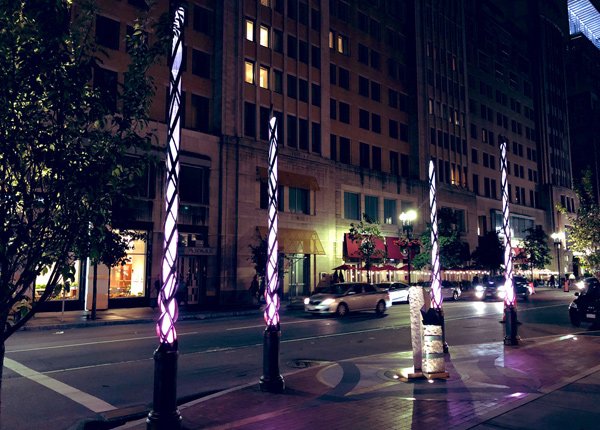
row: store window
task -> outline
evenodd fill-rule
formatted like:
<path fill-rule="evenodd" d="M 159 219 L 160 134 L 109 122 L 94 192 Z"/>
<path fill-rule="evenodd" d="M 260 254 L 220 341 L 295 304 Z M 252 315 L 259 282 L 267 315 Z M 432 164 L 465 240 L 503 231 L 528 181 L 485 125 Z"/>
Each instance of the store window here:
<path fill-rule="evenodd" d="M 128 261 L 123 265 L 118 265 L 110 269 L 109 284 L 109 298 L 120 298 L 143 297 L 145 294 L 146 262 L 147 258 L 146 254 L 147 246 L 145 240 L 141 239 L 137 239 L 132 241 L 127 253 Z"/>
<path fill-rule="evenodd" d="M 78 282 L 80 279 L 80 269 L 81 265 L 78 260 L 74 265 L 75 269 L 74 282 L 67 282 L 66 286 L 61 277 L 55 290 L 48 300 L 75 300 L 79 299 L 80 286 Z M 40 298 L 44 291 L 47 285 L 53 271 L 53 266 L 46 272 L 35 277 L 35 297 L 37 301 Z M 28 297 L 29 293 L 27 293 Z"/>

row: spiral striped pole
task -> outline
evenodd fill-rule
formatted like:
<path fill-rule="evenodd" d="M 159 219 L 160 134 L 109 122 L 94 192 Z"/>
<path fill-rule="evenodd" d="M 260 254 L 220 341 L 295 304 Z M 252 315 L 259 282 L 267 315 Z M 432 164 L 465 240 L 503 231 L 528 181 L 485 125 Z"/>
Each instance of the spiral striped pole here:
<path fill-rule="evenodd" d="M 179 174 L 179 159 L 181 116 L 181 92 L 183 29 L 185 13 L 183 6 L 177 5 L 174 12 L 172 46 L 169 60 L 170 66 L 169 108 L 167 138 L 166 175 L 165 199 L 166 211 L 164 226 L 164 251 L 161 271 L 162 283 L 158 299 L 160 314 L 156 328 L 159 344 L 154 354 L 155 365 L 154 378 L 153 408 L 147 418 L 147 428 L 155 430 L 180 429 L 182 419 L 177 407 L 177 370 L 178 346 L 175 325 L 178 314 L 178 305 L 175 295 L 177 287 L 178 235 L 177 224 L 179 200 L 178 192 Z"/>
<path fill-rule="evenodd" d="M 278 176 L 277 153 L 278 149 L 277 132 L 277 120 L 271 112 L 269 124 L 268 183 L 268 237 L 267 241 L 268 253 L 266 272 L 267 278 L 267 286 L 265 290 L 266 305 L 264 315 L 266 326 L 263 339 L 263 374 L 260 379 L 260 389 L 272 392 L 280 392 L 284 390 L 285 386 L 284 380 L 279 371 L 279 349 L 281 333 L 279 319 L 280 297 L 278 293 L 279 283 L 278 252 L 278 242 L 277 238 L 278 224 Z"/>
<path fill-rule="evenodd" d="M 443 351 L 448 353 L 448 346 L 445 340 L 445 329 L 443 307 L 442 309 L 443 298 L 441 288 L 441 273 L 438 229 L 437 206 L 437 194 L 436 183 L 435 164 L 433 160 L 430 160 L 429 165 L 430 206 L 431 236 L 431 243 L 432 247 L 431 254 L 431 265 L 432 269 L 431 276 L 431 305 L 437 313 L 441 322 L 442 330 Z"/>
<path fill-rule="evenodd" d="M 513 280 L 513 265 L 511 239 L 510 217 L 507 170 L 507 139 L 503 136 L 500 137 L 501 163 L 501 180 L 503 223 L 503 231 L 505 238 L 504 260 L 505 270 L 505 280 L 504 289 L 505 293 L 504 304 L 504 312 L 505 332 L 504 343 L 507 345 L 518 345 L 518 335 L 517 331 L 518 327 L 516 307 L 516 299 Z"/>

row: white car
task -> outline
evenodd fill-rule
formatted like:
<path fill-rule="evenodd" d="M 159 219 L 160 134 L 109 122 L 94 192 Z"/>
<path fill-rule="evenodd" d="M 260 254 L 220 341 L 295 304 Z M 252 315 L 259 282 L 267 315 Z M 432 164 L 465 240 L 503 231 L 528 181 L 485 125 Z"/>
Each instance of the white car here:
<path fill-rule="evenodd" d="M 371 310 L 381 317 L 392 304 L 388 292 L 378 288 L 375 285 L 367 283 L 338 283 L 318 290 L 315 294 L 304 300 L 304 307 L 305 311 L 313 314 L 335 314 L 340 317 L 345 317 L 349 312 Z"/>
<path fill-rule="evenodd" d="M 398 303 L 402 302 L 407 304 L 409 300 L 409 285 L 401 282 L 384 282 L 376 284 L 377 287 L 388 291 L 390 298 L 392 303 Z"/>

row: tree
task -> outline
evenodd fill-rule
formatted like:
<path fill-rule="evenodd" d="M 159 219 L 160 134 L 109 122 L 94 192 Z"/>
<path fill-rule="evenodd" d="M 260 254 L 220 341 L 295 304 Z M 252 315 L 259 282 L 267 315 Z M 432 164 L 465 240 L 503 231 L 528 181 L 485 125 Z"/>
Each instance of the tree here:
<path fill-rule="evenodd" d="M 363 214 L 363 220 L 357 223 L 351 223 L 350 225 L 349 236 L 351 240 L 358 243 L 358 248 L 364 257 L 365 261 L 365 265 L 364 267 L 367 271 L 367 281 L 370 282 L 370 270 L 373 258 L 384 258 L 386 253 L 375 248 L 375 240 L 377 239 L 384 240 L 378 223 L 372 222 L 366 214 Z"/>
<path fill-rule="evenodd" d="M 461 268 L 470 258 L 469 245 L 461 240 L 461 234 L 458 228 L 458 220 L 456 215 L 452 209 L 448 208 L 441 208 L 438 212 L 438 241 L 441 267 L 444 269 L 454 269 Z M 431 251 L 432 247 L 431 240 L 431 225 L 429 222 L 426 230 L 421 236 L 421 243 L 425 251 L 415 256 L 413 261 L 415 269 L 420 269 L 431 264 Z"/>
<path fill-rule="evenodd" d="M 531 268 L 543 269 L 546 265 L 550 263 L 551 259 L 550 255 L 551 251 L 548 245 L 548 237 L 547 235 L 540 226 L 533 228 L 526 229 L 527 234 L 523 242 L 523 251 L 529 262 Z"/>
<path fill-rule="evenodd" d="M 95 14 L 93 2 L 45 0 L 20 1 L 0 0 L 0 148 L 0 333 L 0 373 L 2 368 L 6 340 L 32 317 L 41 304 L 50 297 L 59 283 L 66 284 L 74 280 L 76 259 L 89 256 L 107 261 L 121 261 L 127 240 L 116 239 L 112 226 L 114 205 L 117 199 L 130 191 L 134 180 L 147 162 L 145 156 L 155 139 L 148 123 L 148 111 L 155 87 L 146 72 L 166 50 L 164 27 L 156 27 L 157 44 L 148 45 L 144 20 L 137 21 L 127 43 L 131 61 L 117 96 L 100 83 L 101 65 L 104 54 L 96 48 L 92 31 Z M 41 295 L 17 323 L 9 321 L 9 314 L 15 303 L 30 299 L 36 277 L 43 273 L 50 275 Z M 124 157 L 130 153 L 137 157 Z"/>
<path fill-rule="evenodd" d="M 567 232 L 571 250 L 579 254 L 580 262 L 583 269 L 592 273 L 598 274 L 600 271 L 600 207 L 594 198 L 592 176 L 591 170 L 587 169 L 582 176 L 581 182 L 577 188 L 577 193 L 579 200 L 579 206 L 574 216 L 568 213 L 564 207 L 557 208 L 568 217 L 570 226 Z"/>
<path fill-rule="evenodd" d="M 499 269 L 503 263 L 504 247 L 497 233 L 493 231 L 489 231 L 479 238 L 478 246 L 471 256 L 475 264 L 488 270 L 493 273 Z"/>

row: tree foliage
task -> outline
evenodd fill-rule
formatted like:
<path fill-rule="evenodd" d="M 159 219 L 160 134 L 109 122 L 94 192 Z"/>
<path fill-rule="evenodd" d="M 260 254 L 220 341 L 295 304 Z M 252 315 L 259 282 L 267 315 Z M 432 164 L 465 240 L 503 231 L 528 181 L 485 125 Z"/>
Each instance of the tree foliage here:
<path fill-rule="evenodd" d="M 129 240 L 117 234 L 112 225 L 114 204 L 119 197 L 132 191 L 133 184 L 147 163 L 145 155 L 155 141 L 148 122 L 148 113 L 155 86 L 146 72 L 165 51 L 165 30 L 156 29 L 155 34 L 159 43 L 147 44 L 147 20 L 141 19 L 134 24 L 134 30 L 127 42 L 131 61 L 115 103 L 114 95 L 93 82 L 105 55 L 96 45 L 91 31 L 96 13 L 93 2 L 44 0 L 26 1 L 0 0 L 0 90 L 0 254 L 0 330 L 2 343 L 34 314 L 40 304 L 50 297 L 57 284 L 73 280 L 75 259 L 86 257 L 113 265 L 123 260 Z M 48 273 L 48 281 L 41 296 L 20 321 L 10 325 L 8 315 L 13 305 L 29 296 L 36 277 Z"/>
<path fill-rule="evenodd" d="M 365 260 L 365 268 L 367 271 L 367 279 L 370 283 L 370 269 L 372 265 L 372 260 L 378 258 L 384 258 L 386 253 L 376 249 L 375 241 L 376 239 L 383 240 L 383 236 L 381 232 L 379 224 L 370 220 L 366 214 L 363 214 L 363 219 L 357 223 L 351 223 L 350 225 L 349 236 L 351 240 L 358 244 L 358 248 Z"/>
<path fill-rule="evenodd" d="M 526 229 L 527 234 L 523 242 L 523 251 L 528 260 L 530 265 L 534 268 L 541 269 L 545 268 L 551 261 L 551 251 L 548 245 L 548 237 L 547 235 L 540 226 L 533 228 Z"/>
<path fill-rule="evenodd" d="M 578 187 L 577 192 L 579 199 L 579 207 L 574 215 L 567 213 L 564 207 L 558 209 L 567 216 L 570 225 L 567 231 L 570 249 L 578 254 L 582 268 L 586 271 L 596 274 L 600 272 L 600 207 L 594 198 L 592 182 L 592 175 L 590 170 L 586 170 Z"/>
<path fill-rule="evenodd" d="M 468 244 L 462 241 L 461 233 L 458 229 L 458 222 L 456 214 L 449 208 L 441 208 L 438 212 L 438 241 L 441 267 L 444 269 L 457 269 L 462 267 L 470 260 L 470 256 Z M 415 256 L 413 261 L 415 269 L 420 269 L 431 264 L 431 252 L 432 248 L 431 237 L 431 225 L 429 222 L 427 228 L 421 236 L 421 243 L 425 251 Z"/>
<path fill-rule="evenodd" d="M 472 255 L 473 262 L 478 266 L 486 269 L 493 273 L 499 269 L 503 263 L 504 247 L 498 235 L 495 231 L 489 231 L 479 238 L 478 246 Z"/>

